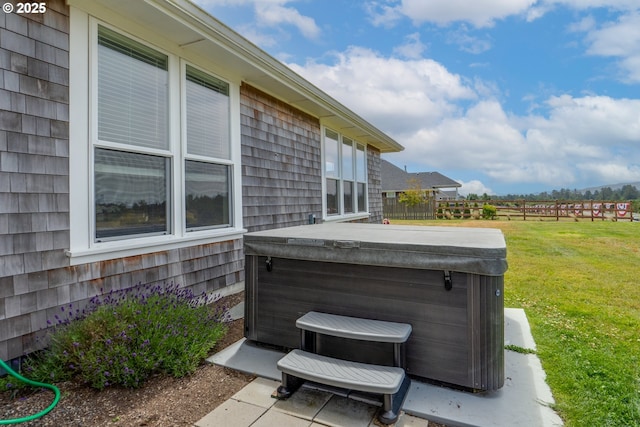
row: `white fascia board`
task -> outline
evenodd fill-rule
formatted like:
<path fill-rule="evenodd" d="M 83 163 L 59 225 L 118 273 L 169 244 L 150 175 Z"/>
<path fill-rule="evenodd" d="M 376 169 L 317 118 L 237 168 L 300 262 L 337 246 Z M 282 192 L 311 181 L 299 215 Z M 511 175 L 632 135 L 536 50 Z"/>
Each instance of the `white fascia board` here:
<path fill-rule="evenodd" d="M 222 42 L 229 51 L 237 54 L 251 66 L 262 73 L 262 79 L 274 80 L 280 85 L 289 89 L 299 95 L 295 98 L 284 96 L 276 90 L 264 89 L 272 95 L 321 119 L 325 117 L 328 122 L 334 122 L 341 132 L 377 147 L 383 152 L 391 152 L 402 151 L 404 147 L 358 115 L 334 99 L 317 87 L 215 18 L 189 1 L 183 0 L 176 0 L 169 2 L 162 0 L 146 0 L 158 7 L 172 7 L 175 14 L 181 14 L 187 23 L 191 24 L 193 28 L 197 28 L 202 36 L 218 43 Z M 260 87 L 260 80 L 246 81 Z M 318 111 L 317 107 L 328 111 L 329 115 L 325 115 Z M 309 100 L 316 108 L 308 106 Z M 273 88 L 273 84 L 264 84 Z"/>
<path fill-rule="evenodd" d="M 90 11 L 94 7 L 110 9 L 116 13 L 141 22 L 150 27 L 163 28 L 163 36 L 175 39 L 176 43 L 184 49 L 203 56 L 210 55 L 212 51 L 225 56 L 220 59 L 232 71 L 238 74 L 241 80 L 319 119 L 321 123 L 331 127 L 361 142 L 374 146 L 383 153 L 401 151 L 405 148 L 392 138 L 280 62 L 196 5 L 187 0 L 68 0 L 69 5 Z M 181 31 L 173 31 L 178 23 Z"/>

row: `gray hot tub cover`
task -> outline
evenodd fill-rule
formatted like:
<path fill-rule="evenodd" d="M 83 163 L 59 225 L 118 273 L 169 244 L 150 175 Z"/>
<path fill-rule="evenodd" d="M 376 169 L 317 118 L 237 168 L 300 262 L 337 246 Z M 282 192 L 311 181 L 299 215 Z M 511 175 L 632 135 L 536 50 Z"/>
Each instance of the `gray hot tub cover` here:
<path fill-rule="evenodd" d="M 346 223 L 326 223 L 318 225 L 309 225 L 285 228 L 249 233 L 244 236 L 245 255 L 251 255 L 328 262 L 452 271 L 491 276 L 502 276 L 507 269 L 506 246 L 503 234 L 499 229 L 486 228 L 413 226 Z"/>

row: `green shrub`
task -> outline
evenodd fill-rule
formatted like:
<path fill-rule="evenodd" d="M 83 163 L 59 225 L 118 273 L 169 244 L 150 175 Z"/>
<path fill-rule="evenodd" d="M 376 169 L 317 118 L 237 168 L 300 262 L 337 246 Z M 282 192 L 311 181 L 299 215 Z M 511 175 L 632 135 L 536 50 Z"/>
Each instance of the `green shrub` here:
<path fill-rule="evenodd" d="M 496 215 L 497 215 L 497 209 L 495 206 L 488 204 L 484 204 L 482 210 L 482 218 L 485 219 L 495 219 Z"/>
<path fill-rule="evenodd" d="M 456 202 L 454 206 L 453 214 L 454 218 L 459 219 L 462 217 L 462 213 L 460 209 L 460 204 Z"/>
<path fill-rule="evenodd" d="M 104 298 L 97 297 L 91 300 L 89 308 L 82 312 L 78 309 L 74 312 L 72 306 L 63 307 L 50 336 L 49 348 L 27 359 L 25 375 L 35 380 L 54 382 L 77 378 L 94 388 L 101 389 L 113 385 L 128 387 L 138 387 L 153 374 L 164 373 L 177 377 L 192 373 L 226 331 L 225 319 L 227 315 L 226 310 L 216 304 L 210 305 L 213 298 L 204 294 L 196 297 L 191 290 L 172 285 L 165 286 L 139 286 L 132 289 L 108 293 Z"/>
<path fill-rule="evenodd" d="M 467 219 L 471 217 L 471 211 L 470 206 L 468 203 L 464 203 L 464 207 L 463 216 L 464 219 Z"/>

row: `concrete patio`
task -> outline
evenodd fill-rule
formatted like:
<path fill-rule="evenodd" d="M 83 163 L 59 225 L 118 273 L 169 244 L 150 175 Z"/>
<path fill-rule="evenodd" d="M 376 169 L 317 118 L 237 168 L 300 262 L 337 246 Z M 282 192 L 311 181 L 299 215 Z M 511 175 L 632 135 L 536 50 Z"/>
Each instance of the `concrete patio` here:
<path fill-rule="evenodd" d="M 282 352 L 256 346 L 244 339 L 207 359 L 212 363 L 258 376 L 257 379 L 195 424 L 199 427 L 228 426 L 238 427 L 281 426 L 360 426 L 364 427 L 376 425 L 375 416 L 379 403 L 369 396 L 312 386 L 305 386 L 287 401 L 279 401 L 271 397 L 281 379 L 275 363 L 283 356 Z M 429 384 L 413 380 L 403 407 L 403 413 L 396 426 L 427 426 L 430 421 L 451 427 L 456 426 L 532 426 L 547 427 L 563 425 L 562 420 L 550 407 L 554 401 L 538 357 L 534 354 L 524 354 L 505 350 L 505 385 L 500 390 L 475 394 Z M 525 313 L 520 309 L 505 309 L 505 343 L 528 349 L 536 349 Z M 235 313 L 238 318 L 244 310 L 237 306 Z"/>

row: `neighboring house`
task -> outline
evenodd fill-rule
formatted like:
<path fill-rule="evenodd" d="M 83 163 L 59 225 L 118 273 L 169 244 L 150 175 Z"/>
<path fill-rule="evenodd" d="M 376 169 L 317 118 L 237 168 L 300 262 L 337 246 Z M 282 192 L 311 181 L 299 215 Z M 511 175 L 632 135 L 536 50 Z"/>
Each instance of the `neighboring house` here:
<path fill-rule="evenodd" d="M 382 197 L 391 199 L 398 197 L 402 193 L 410 189 L 420 188 L 425 193 L 425 198 L 432 198 L 436 200 L 457 200 L 458 196 L 457 190 L 461 184 L 437 172 L 429 172 L 409 173 L 402 169 L 383 159 L 381 163 Z"/>
<path fill-rule="evenodd" d="M 436 197 L 437 202 L 438 201 L 454 201 L 464 199 L 464 197 L 459 195 L 457 189 L 453 189 L 455 190 L 445 190 L 439 191 Z"/>
<path fill-rule="evenodd" d="M 401 145 L 192 3 L 184 0 L 48 0 L 45 14 L 0 14 L 0 357 L 6 361 L 37 349 L 35 334 L 64 309 L 82 307 L 91 297 L 138 284 L 173 282 L 193 288 L 196 293 L 240 289 L 244 278 L 243 234 L 247 231 L 306 224 L 311 216 L 320 221 L 382 221 L 380 153 L 400 151 Z"/>

